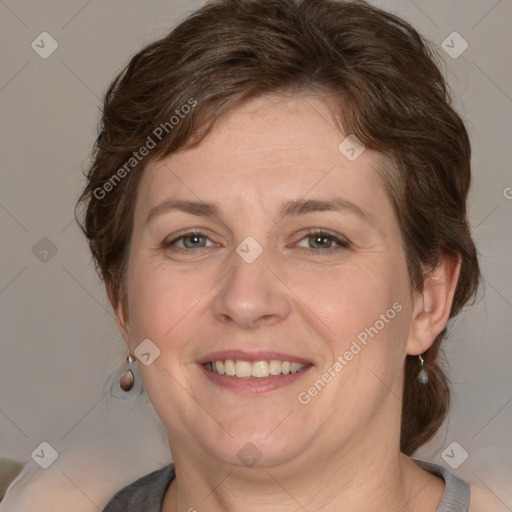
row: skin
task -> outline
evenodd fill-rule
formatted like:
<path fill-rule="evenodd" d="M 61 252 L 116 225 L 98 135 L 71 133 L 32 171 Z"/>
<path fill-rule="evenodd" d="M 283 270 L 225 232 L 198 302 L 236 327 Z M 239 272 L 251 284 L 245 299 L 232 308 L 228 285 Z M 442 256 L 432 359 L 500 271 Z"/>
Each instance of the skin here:
<path fill-rule="evenodd" d="M 400 454 L 399 445 L 403 366 L 407 354 L 423 354 L 447 322 L 460 266 L 458 261 L 442 260 L 421 294 L 411 289 L 398 223 L 378 172 L 383 164 L 382 156 L 367 149 L 352 163 L 337 148 L 346 137 L 336 123 L 327 99 L 306 93 L 292 96 L 268 95 L 252 100 L 224 116 L 200 146 L 149 164 L 142 177 L 135 207 L 133 235 L 126 280 L 127 300 L 114 305 L 120 331 L 131 353 L 147 337 L 160 349 L 160 355 L 150 366 L 139 365 L 146 392 L 166 428 L 177 474 L 165 497 L 163 511 L 197 511 L 354 510 L 436 511 L 445 483 Z M 286 387 L 262 394 L 240 394 L 210 383 L 195 361 L 216 350 L 275 350 L 301 356 L 313 365 L 304 375 Z M 297 400 L 298 393 L 308 390 L 366 328 L 374 325 L 397 302 L 402 309 L 306 406 Z M 348 209 L 279 217 L 281 203 L 299 199 L 329 199 L 335 197 L 349 201 L 368 214 L 364 218 Z M 219 203 L 221 216 L 201 216 L 162 208 L 146 222 L 153 208 L 174 199 Z M 264 249 L 261 255 L 250 265 L 236 253 L 236 247 L 249 235 Z M 256 466 L 246 467 L 236 455 L 250 441 L 262 455 Z M 349 243 L 343 247 L 329 238 L 316 246 L 307 233 L 321 228 Z M 203 231 L 196 247 L 186 249 L 178 238 L 193 230 Z"/>

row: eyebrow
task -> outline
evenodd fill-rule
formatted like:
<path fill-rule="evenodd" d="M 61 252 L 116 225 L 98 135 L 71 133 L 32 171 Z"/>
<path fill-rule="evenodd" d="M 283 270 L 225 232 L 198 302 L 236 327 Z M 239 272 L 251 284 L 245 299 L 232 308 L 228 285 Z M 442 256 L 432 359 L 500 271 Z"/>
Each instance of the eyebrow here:
<path fill-rule="evenodd" d="M 306 199 L 293 200 L 285 203 L 279 208 L 279 217 L 281 218 L 290 216 L 295 217 L 316 212 L 335 211 L 345 211 L 356 215 L 363 220 L 372 223 L 372 218 L 369 213 L 352 202 L 341 198 L 333 198 L 328 200 Z M 175 210 L 198 216 L 223 218 L 219 203 L 198 201 L 178 200 L 167 200 L 151 209 L 146 219 L 146 224 L 153 218 L 163 213 Z"/>

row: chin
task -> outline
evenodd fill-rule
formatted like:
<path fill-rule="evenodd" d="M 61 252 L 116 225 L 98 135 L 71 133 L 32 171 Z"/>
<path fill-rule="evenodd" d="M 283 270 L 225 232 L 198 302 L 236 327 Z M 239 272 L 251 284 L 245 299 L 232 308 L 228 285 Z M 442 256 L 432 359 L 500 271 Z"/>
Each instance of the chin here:
<path fill-rule="evenodd" d="M 207 444 L 207 449 L 213 458 L 225 464 L 240 467 L 255 468 L 272 467 L 284 464 L 296 458 L 311 443 L 299 433 L 294 427 L 293 431 L 287 429 L 273 418 L 273 422 L 267 421 L 255 425 L 256 421 L 252 422 L 252 428 L 248 428 L 252 421 L 246 418 L 235 425 L 225 427 L 228 432 L 222 430 L 222 434 L 210 435 Z M 303 425 L 300 430 L 303 434 Z"/>

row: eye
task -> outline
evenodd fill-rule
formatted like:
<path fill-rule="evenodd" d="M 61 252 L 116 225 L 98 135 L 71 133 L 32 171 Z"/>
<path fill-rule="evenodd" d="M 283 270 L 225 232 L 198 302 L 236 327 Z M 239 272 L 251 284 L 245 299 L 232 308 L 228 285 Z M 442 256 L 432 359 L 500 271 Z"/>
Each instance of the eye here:
<path fill-rule="evenodd" d="M 312 250 L 314 252 L 318 252 L 318 250 L 330 251 L 348 248 L 349 244 L 346 240 L 343 240 L 336 236 L 328 232 L 319 230 L 308 233 L 297 245 L 297 246 Z"/>
<path fill-rule="evenodd" d="M 296 246 L 304 248 L 313 253 L 328 252 L 344 249 L 349 247 L 349 243 L 335 235 L 323 230 L 317 230 L 309 233 L 298 242 Z M 187 232 L 169 241 L 163 241 L 163 248 L 169 248 L 173 247 L 179 251 L 189 252 L 186 250 L 200 249 L 218 245 L 210 240 L 206 235 L 200 232 Z"/>
<path fill-rule="evenodd" d="M 167 248 L 174 246 L 180 249 L 198 249 L 210 246 L 216 245 L 205 235 L 199 232 L 189 232 L 191 233 L 186 233 L 170 241 L 165 241 L 163 245 Z"/>

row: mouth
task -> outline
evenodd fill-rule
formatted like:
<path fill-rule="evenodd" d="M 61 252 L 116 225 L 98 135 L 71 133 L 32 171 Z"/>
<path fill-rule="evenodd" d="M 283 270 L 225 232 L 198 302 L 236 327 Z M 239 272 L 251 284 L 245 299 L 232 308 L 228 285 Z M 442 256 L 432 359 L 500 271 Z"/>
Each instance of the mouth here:
<path fill-rule="evenodd" d="M 295 374 L 304 371 L 304 369 L 312 365 L 305 363 L 301 363 L 276 359 L 254 361 L 226 359 L 208 362 L 204 364 L 205 369 L 209 372 L 220 375 L 224 375 L 241 379 L 260 379 L 284 375 Z"/>
<path fill-rule="evenodd" d="M 217 389 L 221 388 L 240 395 L 259 395 L 278 390 L 292 384 L 301 379 L 315 365 L 309 361 L 294 355 L 269 351 L 250 352 L 237 350 L 215 352 L 206 356 L 197 362 L 204 375 Z"/>

